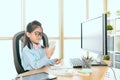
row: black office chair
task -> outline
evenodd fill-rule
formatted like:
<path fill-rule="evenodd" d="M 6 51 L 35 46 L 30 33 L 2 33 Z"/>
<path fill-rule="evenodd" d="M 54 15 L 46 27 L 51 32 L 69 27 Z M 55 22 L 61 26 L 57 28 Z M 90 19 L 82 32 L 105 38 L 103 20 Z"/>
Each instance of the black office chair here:
<path fill-rule="evenodd" d="M 13 38 L 13 54 L 15 67 L 18 74 L 25 72 L 26 72 L 23 68 L 21 62 L 21 54 L 20 56 L 22 48 L 24 47 L 23 44 L 25 40 L 25 31 L 21 31 L 21 32 L 16 33 Z M 44 32 L 42 36 L 43 43 L 43 47 L 49 47 L 48 40 L 48 38 L 46 34 Z"/>

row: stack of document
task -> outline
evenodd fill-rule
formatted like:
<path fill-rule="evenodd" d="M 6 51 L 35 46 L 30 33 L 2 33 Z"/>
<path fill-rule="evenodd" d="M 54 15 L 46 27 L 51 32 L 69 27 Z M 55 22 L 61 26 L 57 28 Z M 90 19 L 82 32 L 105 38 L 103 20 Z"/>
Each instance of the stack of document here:
<path fill-rule="evenodd" d="M 51 66 L 50 73 L 57 76 L 63 76 L 61 75 L 66 76 L 80 75 L 83 75 L 88 76 L 91 71 L 87 72 L 83 72 L 83 70 L 70 68 L 61 67 L 57 67 L 53 66 L 52 68 Z"/>
<path fill-rule="evenodd" d="M 104 80 L 120 80 L 120 75 L 119 72 L 120 74 L 120 69 L 114 68 L 109 68 L 105 76 Z"/>

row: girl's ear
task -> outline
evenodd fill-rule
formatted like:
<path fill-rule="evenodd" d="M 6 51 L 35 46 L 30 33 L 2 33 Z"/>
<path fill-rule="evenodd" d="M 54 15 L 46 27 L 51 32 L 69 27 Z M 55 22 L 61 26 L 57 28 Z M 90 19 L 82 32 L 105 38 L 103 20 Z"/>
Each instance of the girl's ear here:
<path fill-rule="evenodd" d="M 28 32 L 25 33 L 27 37 L 30 37 L 30 33 Z"/>

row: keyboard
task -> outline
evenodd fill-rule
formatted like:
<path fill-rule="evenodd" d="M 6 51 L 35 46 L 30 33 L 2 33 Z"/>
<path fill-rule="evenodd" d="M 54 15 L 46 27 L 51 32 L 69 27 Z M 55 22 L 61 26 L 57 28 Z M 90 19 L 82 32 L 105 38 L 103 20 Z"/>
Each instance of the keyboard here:
<path fill-rule="evenodd" d="M 82 68 L 82 61 L 78 58 L 70 58 L 70 62 L 74 69 L 75 68 Z"/>
<path fill-rule="evenodd" d="M 70 62 L 73 68 L 82 68 L 82 62 L 80 58 L 70 58 Z M 103 61 L 99 62 L 95 61 L 93 61 L 91 65 L 94 66 L 109 66 Z"/>

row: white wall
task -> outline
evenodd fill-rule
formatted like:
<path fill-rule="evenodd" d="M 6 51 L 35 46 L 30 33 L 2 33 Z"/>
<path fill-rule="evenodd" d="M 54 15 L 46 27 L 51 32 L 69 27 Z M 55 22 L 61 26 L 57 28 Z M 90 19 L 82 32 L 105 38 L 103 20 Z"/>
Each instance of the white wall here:
<path fill-rule="evenodd" d="M 0 11 L 1 9 L 0 19 L 1 23 L 0 28 L 0 55 L 1 53 L 0 60 L 0 80 L 11 80 L 17 75 L 16 70 L 14 65 L 13 56 L 12 40 L 8 37 L 13 37 L 14 34 L 20 31 L 21 31 L 21 20 L 22 22 L 21 17 L 21 0 L 4 0 L 0 1 Z"/>
<path fill-rule="evenodd" d="M 11 80 L 17 75 L 16 70 L 14 66 L 13 55 L 12 41 L 13 40 L 5 40 L 7 41 L 3 40 L 0 40 L 0 55 L 1 53 L 0 60 L 0 73 L 1 75 L 0 80 Z"/>

